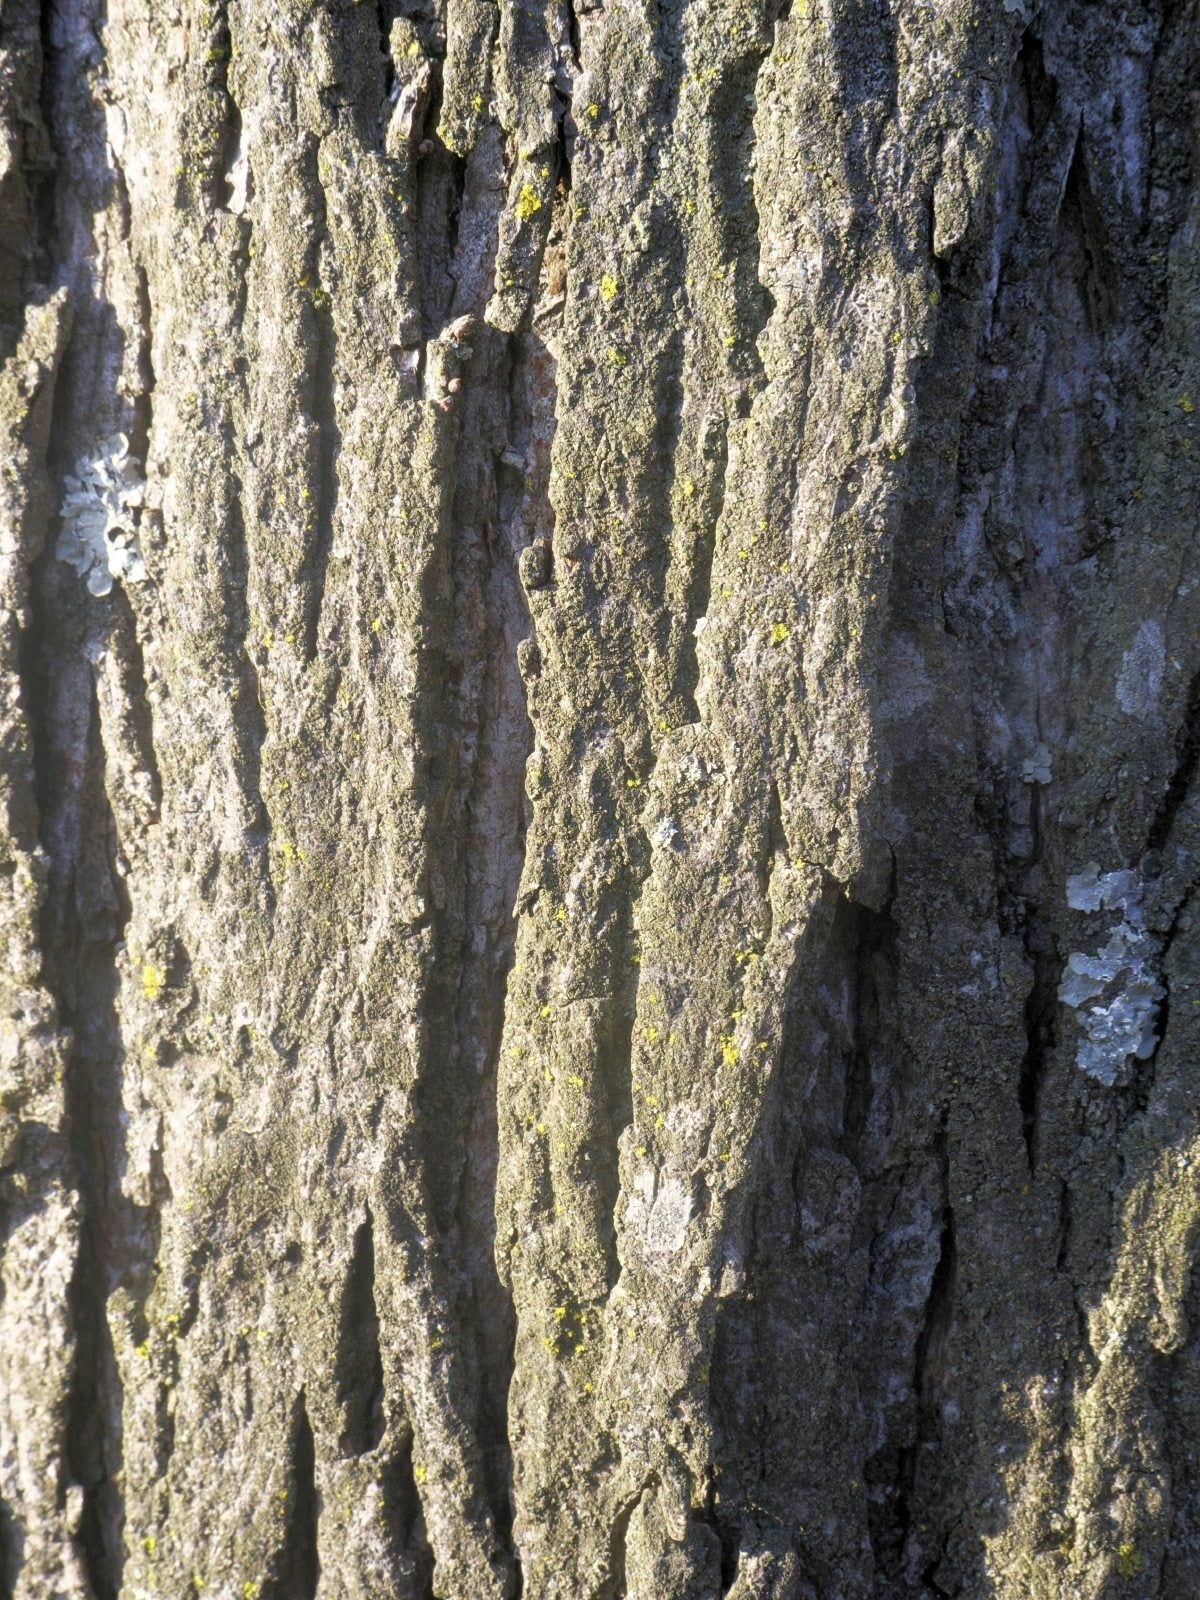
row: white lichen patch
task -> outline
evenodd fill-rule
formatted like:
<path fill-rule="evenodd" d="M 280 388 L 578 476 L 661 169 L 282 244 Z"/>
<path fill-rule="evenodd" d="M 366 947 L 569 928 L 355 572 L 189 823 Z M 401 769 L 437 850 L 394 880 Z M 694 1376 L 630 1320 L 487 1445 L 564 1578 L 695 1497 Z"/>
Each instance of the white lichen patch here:
<path fill-rule="evenodd" d="M 145 481 L 136 460 L 130 455 L 127 436 L 118 434 L 99 442 L 94 452 L 77 460 L 74 474 L 65 476 L 61 528 L 56 547 L 57 558 L 72 566 L 86 580 L 89 592 L 100 597 L 109 593 L 115 580 L 142 582 L 147 575 L 136 531 L 136 512 L 144 503 Z"/>
<path fill-rule="evenodd" d="M 880 707 L 880 717 L 894 721 L 909 720 L 933 699 L 934 687 L 923 653 L 910 641 L 902 638 L 892 643 L 888 655 L 885 697 Z"/>
<path fill-rule="evenodd" d="M 675 845 L 680 838 L 680 831 L 677 823 L 671 817 L 665 817 L 658 821 L 653 831 L 652 838 L 654 843 L 663 848 L 669 848 Z"/>
<path fill-rule="evenodd" d="M 661 1184 L 651 1206 L 645 1227 L 646 1250 L 650 1254 L 674 1254 L 683 1248 L 688 1224 L 692 1217 L 694 1207 L 690 1192 L 677 1178 L 667 1177 Z"/>
<path fill-rule="evenodd" d="M 244 126 L 239 131 L 225 175 L 227 187 L 226 209 L 235 215 L 242 216 L 246 211 L 250 200 L 252 177 L 247 131 Z"/>
<path fill-rule="evenodd" d="M 1059 988 L 1059 1001 L 1078 1011 L 1083 1035 L 1077 1053 L 1077 1065 L 1106 1086 L 1123 1081 L 1130 1058 L 1147 1059 L 1156 1047 L 1156 1024 L 1164 993 L 1152 964 L 1153 942 L 1145 927 L 1140 874 L 1129 869 L 1103 873 L 1091 862 L 1084 871 L 1067 879 L 1067 902 L 1072 909 L 1094 914 L 1116 913 L 1117 919 L 1102 947 L 1091 954 L 1075 951 L 1069 956 Z"/>
<path fill-rule="evenodd" d="M 1051 752 L 1044 742 L 1040 742 L 1031 754 L 1021 764 L 1021 778 L 1024 783 L 1032 785 L 1048 785 L 1052 780 Z"/>
<path fill-rule="evenodd" d="M 1157 711 L 1166 662 L 1165 644 L 1162 626 L 1157 620 L 1150 619 L 1141 624 L 1130 648 L 1124 652 L 1116 686 L 1117 699 L 1123 711 L 1144 721 L 1152 720 Z"/>

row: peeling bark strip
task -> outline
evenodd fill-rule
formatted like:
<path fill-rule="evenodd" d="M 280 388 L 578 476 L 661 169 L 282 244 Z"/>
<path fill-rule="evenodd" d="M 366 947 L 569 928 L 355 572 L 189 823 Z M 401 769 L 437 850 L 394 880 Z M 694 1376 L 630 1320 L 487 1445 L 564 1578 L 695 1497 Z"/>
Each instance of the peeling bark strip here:
<path fill-rule="evenodd" d="M 908 1594 L 979 1600 L 1190 1600 L 1200 1589 L 1200 778 L 1200 226 L 1198 1 L 964 0 L 487 1 L 7 0 L 0 12 L 0 991 L 0 1597 L 28 1600 L 878 1600 Z"/>

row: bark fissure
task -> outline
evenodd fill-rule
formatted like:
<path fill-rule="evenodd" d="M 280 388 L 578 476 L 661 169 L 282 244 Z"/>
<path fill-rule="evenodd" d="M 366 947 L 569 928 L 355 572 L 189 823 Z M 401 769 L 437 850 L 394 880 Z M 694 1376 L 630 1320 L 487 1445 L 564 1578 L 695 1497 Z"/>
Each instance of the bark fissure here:
<path fill-rule="evenodd" d="M 353 1250 L 344 1290 L 338 1356 L 338 1399 L 344 1418 L 340 1447 L 344 1454 L 361 1455 L 378 1447 L 384 1433 L 383 1372 L 379 1344 L 379 1320 L 375 1302 L 375 1268 L 373 1221 L 369 1208 L 365 1219 L 355 1232 Z"/>
<path fill-rule="evenodd" d="M 123 1281 L 135 1301 L 146 1293 L 156 1242 L 153 1214 L 140 1215 L 120 1191 L 124 1139 L 121 1108 L 121 1051 L 116 1005 L 119 977 L 115 954 L 129 914 L 109 860 L 113 822 L 103 788 L 103 758 L 93 696 L 88 693 L 85 713 L 90 732 L 86 735 L 89 825 L 100 829 L 100 838 L 76 835 L 65 860 L 63 831 L 47 835 L 46 846 L 60 885 L 47 899 L 43 933 L 46 979 L 73 1039 L 64 1067 L 68 1134 L 80 1195 L 81 1221 L 71 1294 L 77 1343 L 72 1378 L 67 1456 L 71 1477 L 82 1489 L 80 1543 L 88 1576 L 98 1600 L 118 1596 L 122 1583 L 124 1503 L 120 1485 L 123 1391 L 108 1320 L 110 1295 Z M 56 763 L 42 768 L 52 793 L 60 792 L 63 753 L 58 749 Z M 46 645 L 44 632 L 37 640 L 44 672 Z M 54 803 L 46 799 L 42 813 L 53 820 Z"/>
<path fill-rule="evenodd" d="M 1192 679 L 1185 701 L 1175 740 L 1174 760 L 1166 787 L 1154 815 L 1146 840 L 1146 856 L 1152 857 L 1162 851 L 1170 839 L 1181 809 L 1189 802 L 1200 763 L 1200 674 Z"/>
<path fill-rule="evenodd" d="M 302 1390 L 297 1399 L 292 1421 L 281 1545 L 276 1568 L 267 1582 L 259 1585 L 260 1592 L 271 1600 L 316 1600 L 320 1575 L 318 1548 L 318 1498 L 315 1480 L 315 1454 L 313 1434 Z"/>
<path fill-rule="evenodd" d="M 338 345 L 330 295 L 322 281 L 323 254 L 332 249 L 326 213 L 328 202 L 319 174 L 321 157 L 319 144 L 314 150 L 314 168 L 310 179 L 316 201 L 315 232 L 310 245 L 306 278 L 300 287 L 307 290 L 314 335 L 309 379 L 313 423 L 316 433 L 314 456 L 315 498 L 306 555 L 309 575 L 303 658 L 310 663 L 315 659 L 320 642 L 323 606 L 339 501 L 339 459 L 343 443 L 338 418 Z"/>

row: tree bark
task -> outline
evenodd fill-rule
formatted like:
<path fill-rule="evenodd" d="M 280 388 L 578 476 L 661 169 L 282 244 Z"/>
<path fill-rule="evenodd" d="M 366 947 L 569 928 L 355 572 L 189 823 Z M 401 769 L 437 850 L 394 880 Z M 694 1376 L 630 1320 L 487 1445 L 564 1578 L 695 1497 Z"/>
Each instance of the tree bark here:
<path fill-rule="evenodd" d="M 895 1596 L 1188 1600 L 1200 1590 L 1200 689 L 1200 8 L 1186 0 L 377 0 L 4 0 L 0 8 L 0 837 L 0 1596 L 24 1600 L 874 1600 Z"/>

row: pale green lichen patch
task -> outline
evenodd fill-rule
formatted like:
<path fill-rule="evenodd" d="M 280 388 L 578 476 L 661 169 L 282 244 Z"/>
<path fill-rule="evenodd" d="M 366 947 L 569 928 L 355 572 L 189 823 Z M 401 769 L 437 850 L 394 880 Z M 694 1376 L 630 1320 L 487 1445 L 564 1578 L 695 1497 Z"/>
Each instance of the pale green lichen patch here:
<path fill-rule="evenodd" d="M 56 548 L 57 558 L 72 566 L 86 581 L 89 592 L 99 597 L 110 593 L 115 579 L 133 583 L 145 581 L 147 574 L 137 535 L 138 514 L 144 502 L 145 480 L 138 463 L 130 456 L 128 437 L 119 433 L 98 443 L 95 450 L 77 460 L 73 472 L 65 476 L 61 507 L 62 525 Z"/>
<path fill-rule="evenodd" d="M 1094 862 L 1067 880 L 1067 903 L 1072 909 L 1089 913 L 1111 913 L 1106 942 L 1091 954 L 1078 951 L 1070 953 L 1059 988 L 1059 1000 L 1078 1013 L 1083 1036 L 1077 1050 L 1077 1066 L 1107 1086 L 1124 1081 L 1129 1061 L 1147 1059 L 1157 1046 L 1157 1024 L 1165 991 L 1154 967 L 1155 945 L 1146 926 L 1143 904 L 1143 886 L 1137 873 L 1126 869 L 1102 874 Z"/>

